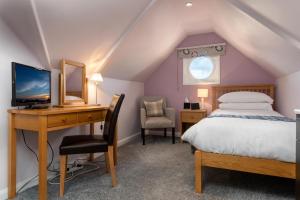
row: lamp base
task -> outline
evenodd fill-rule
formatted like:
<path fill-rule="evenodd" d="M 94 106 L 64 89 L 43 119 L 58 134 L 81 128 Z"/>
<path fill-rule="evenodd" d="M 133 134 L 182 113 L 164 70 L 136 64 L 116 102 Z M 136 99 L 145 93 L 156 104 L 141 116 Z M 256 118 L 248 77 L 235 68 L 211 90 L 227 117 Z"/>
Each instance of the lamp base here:
<path fill-rule="evenodd" d="M 97 104 L 98 101 L 98 93 L 97 95 L 98 87 L 97 89 L 98 84 L 99 83 L 95 82 L 95 86 L 96 94 L 96 106 L 98 103 Z"/>
<path fill-rule="evenodd" d="M 201 102 L 200 109 L 205 109 L 204 98 L 201 98 Z"/>

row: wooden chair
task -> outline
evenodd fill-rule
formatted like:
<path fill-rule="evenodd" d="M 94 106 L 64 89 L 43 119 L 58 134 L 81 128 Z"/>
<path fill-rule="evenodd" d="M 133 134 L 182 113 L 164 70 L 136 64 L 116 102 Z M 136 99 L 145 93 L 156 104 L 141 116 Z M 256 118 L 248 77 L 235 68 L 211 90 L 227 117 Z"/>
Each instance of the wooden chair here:
<path fill-rule="evenodd" d="M 63 197 L 64 193 L 64 184 L 66 173 L 67 155 L 74 154 L 82 154 L 104 152 L 105 154 L 105 158 L 107 171 L 109 171 L 112 177 L 112 185 L 113 187 L 117 185 L 114 163 L 113 152 L 113 143 L 115 135 L 115 130 L 119 112 L 123 101 L 125 96 L 124 94 L 119 95 L 114 95 L 111 103 L 107 112 L 105 120 L 103 136 L 95 135 L 78 135 L 68 136 L 64 137 L 59 149 L 60 151 L 60 197 Z"/>

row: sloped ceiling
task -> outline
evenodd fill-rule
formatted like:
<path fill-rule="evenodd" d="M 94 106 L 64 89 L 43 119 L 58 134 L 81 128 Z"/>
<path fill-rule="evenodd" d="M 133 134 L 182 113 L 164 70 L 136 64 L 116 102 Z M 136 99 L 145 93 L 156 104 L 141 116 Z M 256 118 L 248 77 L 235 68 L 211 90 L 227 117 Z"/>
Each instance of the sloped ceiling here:
<path fill-rule="evenodd" d="M 45 42 L 43 38 L 42 39 L 43 34 L 41 34 L 38 24 L 36 20 L 34 8 L 29 0 L 0 0 L 0 17 L 3 18 L 6 23 L 25 44 L 40 61 L 42 63 L 46 66 L 49 66 L 50 59 L 49 58 L 48 51 L 46 47 L 44 47 Z"/>
<path fill-rule="evenodd" d="M 225 39 L 247 56 L 259 64 L 266 70 L 277 77 L 283 76 L 300 70 L 299 62 L 300 52 L 300 28 L 298 24 L 300 1 L 296 0 L 280 1 L 275 3 L 271 0 L 209 0 L 192 0 L 194 6 L 190 8 L 185 7 L 186 0 L 90 0 L 86 1 L 78 0 L 0 0 L 0 15 L 41 61 L 45 66 L 58 67 L 58 62 L 61 58 L 65 58 L 87 63 L 88 73 L 100 71 L 106 76 L 119 79 L 141 81 L 145 80 L 168 55 L 186 36 L 194 34 L 214 31 Z"/>
<path fill-rule="evenodd" d="M 283 6 L 279 3 L 274 5 L 274 1 L 269 0 L 259 1 L 254 0 L 251 5 L 256 5 L 251 7 L 249 2 L 249 1 L 230 0 L 226 1 L 215 1 L 213 6 L 216 14 L 213 17 L 215 31 L 243 53 L 254 60 L 269 72 L 277 77 L 283 76 L 294 72 L 300 70 L 300 67 L 298 59 L 300 55 L 300 48 L 299 41 L 296 36 L 300 36 L 300 28 L 298 25 L 298 34 L 296 31 L 290 32 L 296 25 L 296 21 L 291 17 L 285 17 L 285 20 L 277 20 L 289 13 L 295 11 L 292 7 L 299 3 L 295 1 L 286 1 L 284 2 L 290 6 Z M 294 17 L 300 16 L 300 12 L 293 12 Z M 277 11 L 270 11 L 272 7 L 277 7 L 278 5 Z"/>

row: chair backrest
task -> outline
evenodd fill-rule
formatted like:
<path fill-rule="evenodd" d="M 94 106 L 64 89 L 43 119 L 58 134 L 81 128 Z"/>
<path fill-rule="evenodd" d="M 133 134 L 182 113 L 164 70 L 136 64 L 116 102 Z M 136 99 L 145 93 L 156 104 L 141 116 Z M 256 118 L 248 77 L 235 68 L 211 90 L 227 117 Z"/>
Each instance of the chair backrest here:
<path fill-rule="evenodd" d="M 153 101 L 157 101 L 161 99 L 163 99 L 163 109 L 167 108 L 166 107 L 166 99 L 165 97 L 157 96 L 145 96 L 141 98 L 140 103 L 140 108 L 145 108 L 144 100 L 145 101 L 151 102 Z"/>
<path fill-rule="evenodd" d="M 107 110 L 104 127 L 103 135 L 104 141 L 105 139 L 108 143 L 108 145 L 112 145 L 114 140 L 115 135 L 115 131 L 119 113 L 122 103 L 125 97 L 124 93 L 120 95 L 114 95 L 112 99 L 111 103 L 108 110 Z"/>

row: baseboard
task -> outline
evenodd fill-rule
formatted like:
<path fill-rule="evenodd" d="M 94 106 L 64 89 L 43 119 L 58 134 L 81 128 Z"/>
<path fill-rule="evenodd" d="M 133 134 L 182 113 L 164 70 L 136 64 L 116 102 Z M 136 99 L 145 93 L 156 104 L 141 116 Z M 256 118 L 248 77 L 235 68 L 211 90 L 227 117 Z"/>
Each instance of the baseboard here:
<path fill-rule="evenodd" d="M 118 147 L 122 146 L 136 139 L 140 134 L 141 133 L 136 133 L 134 134 L 129 136 L 118 141 Z M 3 200 L 8 199 L 8 195 L 7 190 L 9 189 L 5 188 L 1 190 L 0 191 L 0 200 Z M 26 186 L 25 186 L 23 190 L 25 190 L 34 186 L 38 185 L 38 177 L 33 181 Z M 26 182 L 27 182 L 34 177 L 34 176 L 24 180 L 17 183 L 17 192 L 21 186 L 22 187 Z M 48 174 L 48 179 L 50 179 L 54 177 L 56 175 L 52 174 Z M 102 156 L 103 154 L 104 153 L 101 153 L 97 154 L 96 158 Z"/>
<path fill-rule="evenodd" d="M 136 136 L 137 138 L 140 134 L 140 132 L 139 132 L 137 133 L 136 133 L 132 135 L 127 137 L 120 140 L 118 140 L 118 147 L 126 144 L 136 139 Z"/>

